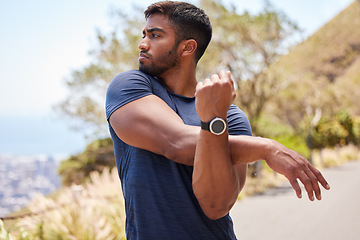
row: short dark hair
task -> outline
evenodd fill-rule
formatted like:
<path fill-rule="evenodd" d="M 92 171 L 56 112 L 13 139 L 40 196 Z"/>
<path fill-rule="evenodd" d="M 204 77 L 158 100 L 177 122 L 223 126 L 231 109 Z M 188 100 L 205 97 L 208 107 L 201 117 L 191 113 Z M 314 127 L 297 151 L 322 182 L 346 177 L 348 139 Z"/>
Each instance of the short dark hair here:
<path fill-rule="evenodd" d="M 162 1 L 155 3 L 151 4 L 144 13 L 147 20 L 152 14 L 162 14 L 168 17 L 169 23 L 174 27 L 175 31 L 177 44 L 184 40 L 194 39 L 197 43 L 197 47 L 195 57 L 196 63 L 201 58 L 205 51 L 211 39 L 212 35 L 212 27 L 209 18 L 203 10 L 189 3 L 184 2 L 166 1 Z"/>

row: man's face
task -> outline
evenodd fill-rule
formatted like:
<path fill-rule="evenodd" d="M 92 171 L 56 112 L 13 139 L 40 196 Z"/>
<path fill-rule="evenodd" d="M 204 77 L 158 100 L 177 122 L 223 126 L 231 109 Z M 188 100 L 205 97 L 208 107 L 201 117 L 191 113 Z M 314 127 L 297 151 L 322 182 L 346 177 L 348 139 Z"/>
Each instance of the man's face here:
<path fill-rule="evenodd" d="M 153 76 L 159 76 L 168 70 L 176 66 L 179 60 L 179 56 L 177 52 L 178 43 L 176 43 L 175 32 L 168 22 L 167 18 L 163 15 L 159 14 L 153 14 L 147 19 L 147 23 L 143 31 L 143 39 L 139 45 L 140 52 L 139 59 L 139 70 L 144 72 Z"/>

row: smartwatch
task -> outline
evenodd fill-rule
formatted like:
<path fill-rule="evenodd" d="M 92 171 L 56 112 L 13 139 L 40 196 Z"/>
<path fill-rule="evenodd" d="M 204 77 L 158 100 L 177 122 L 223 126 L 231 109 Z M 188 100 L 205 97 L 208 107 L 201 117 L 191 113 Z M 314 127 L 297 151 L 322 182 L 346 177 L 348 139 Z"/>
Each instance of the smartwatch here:
<path fill-rule="evenodd" d="M 210 132 L 215 135 L 220 135 L 223 133 L 224 133 L 228 126 L 228 121 L 221 118 L 217 117 L 215 118 L 209 122 L 202 122 L 201 120 L 201 129 L 206 130 Z"/>

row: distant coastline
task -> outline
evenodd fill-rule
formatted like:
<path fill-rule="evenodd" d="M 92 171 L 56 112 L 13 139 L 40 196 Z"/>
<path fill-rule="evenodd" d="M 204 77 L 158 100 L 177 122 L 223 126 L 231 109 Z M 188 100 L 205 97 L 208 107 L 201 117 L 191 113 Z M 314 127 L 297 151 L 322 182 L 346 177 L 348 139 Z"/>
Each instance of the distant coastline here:
<path fill-rule="evenodd" d="M 60 160 L 52 156 L 41 155 L 25 156 L 17 156 L 6 154 L 0 154 L 0 216 L 2 217 L 12 212 L 17 211 L 28 204 L 31 199 L 38 193 L 45 195 L 47 195 L 53 192 L 60 187 L 61 183 L 60 177 L 57 173 L 57 168 L 59 164 Z"/>

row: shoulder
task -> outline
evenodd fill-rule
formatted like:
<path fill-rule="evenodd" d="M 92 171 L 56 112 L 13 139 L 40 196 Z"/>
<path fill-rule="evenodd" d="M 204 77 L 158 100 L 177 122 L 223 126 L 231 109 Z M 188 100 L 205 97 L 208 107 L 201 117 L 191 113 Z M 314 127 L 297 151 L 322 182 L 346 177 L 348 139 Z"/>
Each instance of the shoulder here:
<path fill-rule="evenodd" d="M 132 70 L 128 71 L 120 73 L 114 77 L 109 86 L 109 88 L 124 84 L 130 84 L 138 82 L 151 83 L 151 82 L 153 79 L 153 77 L 138 70 Z"/>
<path fill-rule="evenodd" d="M 117 75 L 111 82 L 108 87 L 106 95 L 106 110 L 107 118 L 117 109 L 126 104 L 133 101 L 148 95 L 153 94 L 153 83 L 155 79 L 149 75 L 142 72 L 138 70 L 133 70 L 124 72 Z"/>
<path fill-rule="evenodd" d="M 246 115 L 239 107 L 233 104 L 232 104 L 229 109 L 228 113 L 227 118 L 229 125 L 229 134 L 232 135 L 250 135 L 251 137 L 252 133 L 251 126 L 247 116 Z"/>
<path fill-rule="evenodd" d="M 141 95 L 145 92 L 153 92 L 153 87 L 155 79 L 153 77 L 138 70 L 132 70 L 130 71 L 123 72 L 115 76 L 108 86 L 107 93 L 107 99 L 115 97 L 116 98 L 122 97 L 134 94 L 136 95 L 140 94 Z"/>
<path fill-rule="evenodd" d="M 151 76 L 139 70 L 129 70 L 131 71 L 127 71 L 117 74 L 119 75 L 116 75 L 114 79 L 129 78 L 150 78 Z"/>

